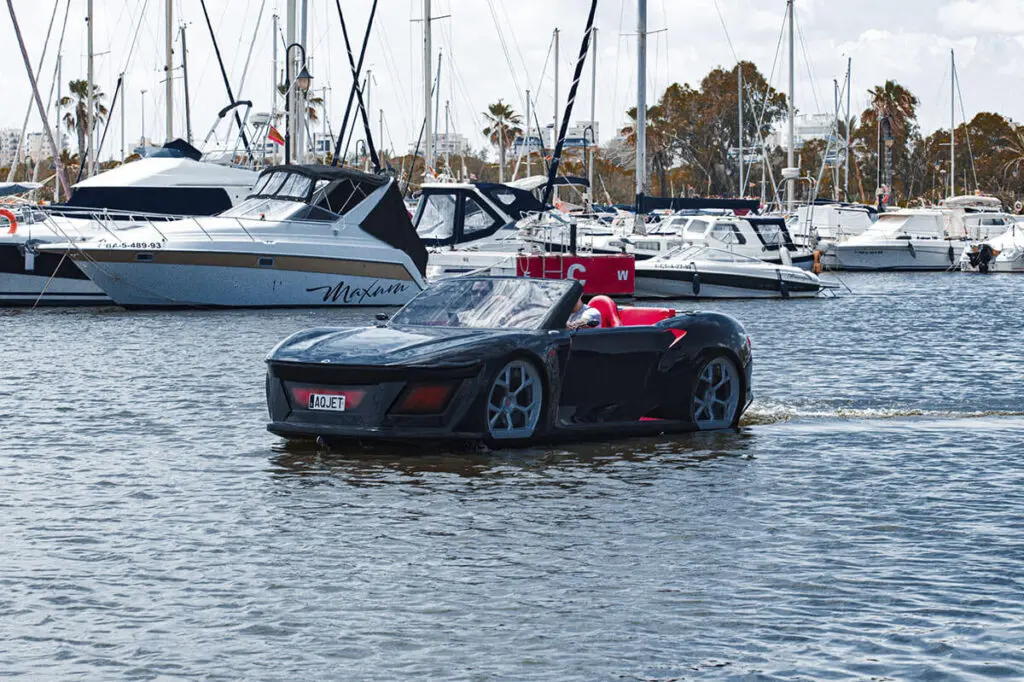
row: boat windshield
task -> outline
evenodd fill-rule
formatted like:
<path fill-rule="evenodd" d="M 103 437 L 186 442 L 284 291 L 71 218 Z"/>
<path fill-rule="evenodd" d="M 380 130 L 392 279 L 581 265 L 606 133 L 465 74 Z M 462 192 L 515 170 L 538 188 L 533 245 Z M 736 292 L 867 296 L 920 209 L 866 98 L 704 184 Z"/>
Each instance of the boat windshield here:
<path fill-rule="evenodd" d="M 691 239 L 702 239 L 706 233 L 709 223 L 706 221 L 698 219 L 691 219 L 685 230 L 685 237 Z"/>
<path fill-rule="evenodd" d="M 456 201 L 457 197 L 453 194 L 428 194 L 421 199 L 418 216 L 416 222 L 418 235 L 424 239 L 434 239 L 441 240 L 451 238 L 454 234 L 454 228 Z"/>
<path fill-rule="evenodd" d="M 750 262 L 763 263 L 759 259 L 726 250 L 712 248 L 701 245 L 686 245 L 673 249 L 658 257 L 658 260 L 697 261 L 743 262 Z"/>
<path fill-rule="evenodd" d="M 455 278 L 441 281 L 427 288 L 411 301 L 392 318 L 392 325 L 490 329 L 540 329 L 554 308 L 572 287 L 573 282 L 562 280 L 537 280 L 521 278 Z"/>

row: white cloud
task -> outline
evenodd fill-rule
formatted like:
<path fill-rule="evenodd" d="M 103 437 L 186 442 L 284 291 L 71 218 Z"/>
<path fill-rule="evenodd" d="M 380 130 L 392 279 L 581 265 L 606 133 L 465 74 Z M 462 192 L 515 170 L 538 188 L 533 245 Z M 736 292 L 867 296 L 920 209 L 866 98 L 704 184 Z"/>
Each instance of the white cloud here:
<path fill-rule="evenodd" d="M 938 13 L 939 21 L 944 29 L 954 34 L 961 35 L 976 33 L 987 33 L 1017 35 L 1024 34 L 1024 3 L 1019 0 L 956 0 L 941 7 Z"/>

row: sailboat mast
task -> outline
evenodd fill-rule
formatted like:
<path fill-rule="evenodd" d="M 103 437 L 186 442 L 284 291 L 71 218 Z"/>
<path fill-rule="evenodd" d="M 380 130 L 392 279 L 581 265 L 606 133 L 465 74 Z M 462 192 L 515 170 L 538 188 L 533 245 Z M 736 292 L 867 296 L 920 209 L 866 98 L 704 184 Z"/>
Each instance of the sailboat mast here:
<path fill-rule="evenodd" d="M 848 201 L 849 195 L 850 152 L 852 119 L 851 118 L 851 98 L 852 82 L 851 78 L 852 70 L 852 58 L 848 58 L 848 66 L 846 80 L 846 88 L 847 100 L 845 117 L 846 121 L 846 134 L 844 184 L 844 200 Z"/>
<path fill-rule="evenodd" d="M 165 27 L 165 99 L 166 109 L 165 132 L 165 141 L 173 140 L 173 81 L 172 77 L 173 71 L 172 53 L 173 33 L 173 17 L 172 0 L 166 0 L 165 6 L 166 10 Z"/>
<path fill-rule="evenodd" d="M 554 31 L 554 104 L 553 129 L 552 149 L 556 144 L 559 131 L 559 115 L 558 111 L 559 103 L 559 43 L 560 31 L 557 27 Z M 557 197 L 557 189 L 556 191 L 556 199 Z"/>
<path fill-rule="evenodd" d="M 744 152 L 743 145 L 743 87 L 742 62 L 737 63 L 738 97 L 738 192 L 737 196 L 741 199 L 744 198 L 744 161 L 743 156 Z"/>
<path fill-rule="evenodd" d="M 191 118 L 187 58 L 186 27 L 183 23 L 180 29 L 182 48 L 182 62 L 183 80 L 186 126 L 186 139 L 189 144 L 193 144 L 193 137 L 191 123 Z"/>
<path fill-rule="evenodd" d="M 951 160 L 950 183 L 950 197 L 956 196 L 955 183 L 955 117 L 956 68 L 955 63 L 955 52 L 951 48 L 951 137 L 950 148 Z"/>
<path fill-rule="evenodd" d="M 591 125 L 591 147 L 589 151 L 588 176 L 588 190 L 589 208 L 593 208 L 594 198 L 594 175 L 595 171 L 594 167 L 596 158 L 596 139 L 594 133 L 594 127 L 596 120 L 596 85 L 597 81 L 596 77 L 597 67 L 597 27 L 592 28 L 592 51 L 591 96 L 590 127 Z"/>
<path fill-rule="evenodd" d="M 637 97 L 636 128 L 636 210 L 638 215 L 642 215 L 645 211 L 644 200 L 646 185 L 646 170 L 647 166 L 646 153 L 646 74 L 647 4 L 646 0 L 638 0 L 638 4 Z"/>
<path fill-rule="evenodd" d="M 795 77 L 795 14 L 794 0 L 787 0 L 789 35 L 789 87 L 788 110 L 788 136 L 787 169 L 789 177 L 786 177 L 786 197 L 788 210 L 792 211 L 795 206 L 795 199 L 794 184 L 796 180 L 794 138 L 795 138 L 794 125 L 795 108 L 794 103 Z"/>
<path fill-rule="evenodd" d="M 87 135 L 85 157 L 89 169 L 94 168 L 93 121 L 94 95 L 94 57 L 93 34 L 93 0 L 87 0 L 87 91 L 86 114 L 86 127 Z"/>
<path fill-rule="evenodd" d="M 424 112 L 424 158 L 425 164 L 424 173 L 425 177 L 430 174 L 434 156 L 434 148 L 432 116 L 432 96 L 431 92 L 433 80 L 432 71 L 431 22 L 431 0 L 423 0 L 423 90 Z"/>

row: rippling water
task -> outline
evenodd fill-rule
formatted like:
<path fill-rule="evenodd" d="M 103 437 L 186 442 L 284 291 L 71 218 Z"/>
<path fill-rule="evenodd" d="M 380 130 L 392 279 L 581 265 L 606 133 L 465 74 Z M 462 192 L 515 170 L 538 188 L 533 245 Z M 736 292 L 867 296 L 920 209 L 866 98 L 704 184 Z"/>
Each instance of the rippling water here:
<path fill-rule="evenodd" d="M 1024 326 L 1021 322 L 1024 278 L 945 275 L 844 276 L 854 293 L 827 301 L 707 304 L 742 319 L 754 341 L 756 401 L 741 431 L 499 454 L 364 450 L 331 454 L 285 444 L 264 431 L 263 356 L 280 338 L 305 325 L 372 320 L 372 311 L 126 313 L 119 310 L 0 312 L 4 359 L 0 373 L 0 677 L 60 678 L 660 680 L 717 677 L 951 679 L 1024 676 Z"/>

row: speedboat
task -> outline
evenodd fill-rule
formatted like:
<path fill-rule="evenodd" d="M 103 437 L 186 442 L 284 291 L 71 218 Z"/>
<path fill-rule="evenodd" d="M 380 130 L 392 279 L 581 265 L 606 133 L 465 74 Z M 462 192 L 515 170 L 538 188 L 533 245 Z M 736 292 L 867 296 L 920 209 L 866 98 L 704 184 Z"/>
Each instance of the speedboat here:
<path fill-rule="evenodd" d="M 907 270 L 944 271 L 954 268 L 965 245 L 988 240 L 1004 233 L 1012 223 L 1012 218 L 1006 214 L 991 212 L 968 212 L 946 208 L 904 209 L 883 213 L 873 225 L 862 234 L 832 246 L 827 252 L 835 258 L 835 265 L 841 269 L 877 271 Z"/>
<path fill-rule="evenodd" d="M 658 257 L 635 262 L 635 295 L 639 297 L 686 299 L 732 298 L 809 298 L 819 295 L 826 287 L 815 274 L 793 266 L 767 263 L 759 259 L 701 245 L 685 245 Z"/>
<path fill-rule="evenodd" d="M 999 236 L 978 244 L 971 244 L 965 247 L 960 259 L 960 269 L 965 272 L 996 273 L 1015 273 L 1024 272 L 1024 226 L 1018 222 L 1013 224 L 1006 232 Z"/>
<path fill-rule="evenodd" d="M 413 229 L 394 178 L 365 174 L 351 169 L 314 165 L 273 166 L 263 171 L 252 193 L 242 203 L 216 215 L 169 221 L 146 221 L 127 228 L 63 243 L 40 246 L 40 251 L 68 254 L 87 276 L 117 304 L 127 307 L 242 307 L 402 305 L 423 288 L 427 253 Z"/>

